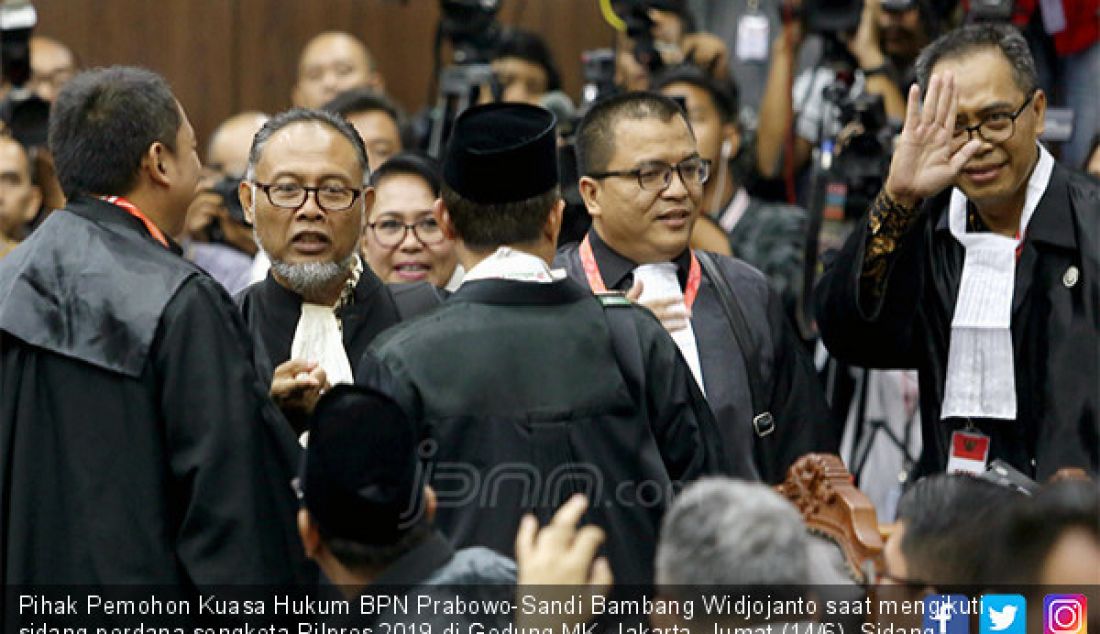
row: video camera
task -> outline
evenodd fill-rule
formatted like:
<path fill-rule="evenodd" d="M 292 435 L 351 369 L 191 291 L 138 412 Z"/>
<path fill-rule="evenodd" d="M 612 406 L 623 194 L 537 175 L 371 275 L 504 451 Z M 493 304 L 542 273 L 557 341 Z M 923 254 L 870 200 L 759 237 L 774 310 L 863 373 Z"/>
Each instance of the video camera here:
<path fill-rule="evenodd" d="M 855 33 L 858 29 L 863 11 L 863 0 L 804 0 L 801 11 L 804 26 L 808 32 L 820 34 L 828 34 Z"/>
<path fill-rule="evenodd" d="M 440 0 L 440 18 L 439 29 L 440 35 L 452 43 L 454 62 L 458 64 L 476 64 L 489 62 L 492 54 L 500 42 L 501 28 L 495 18 L 500 8 L 500 0 Z"/>
<path fill-rule="evenodd" d="M 434 54 L 435 68 L 433 79 L 435 106 L 421 116 L 419 125 L 414 124 L 423 147 L 434 157 L 439 158 L 449 136 L 452 122 L 463 110 L 479 101 L 482 90 L 486 88 L 493 92 L 494 99 L 499 96 L 500 88 L 488 64 L 501 42 L 502 30 L 496 18 L 500 8 L 500 0 L 440 0 L 440 19 L 437 28 Z M 449 41 L 452 49 L 451 64 L 443 65 L 441 59 L 441 47 L 444 40 Z"/>
<path fill-rule="evenodd" d="M 881 95 L 866 93 L 841 103 L 840 122 L 845 129 L 853 132 L 843 140 L 833 164 L 834 176 L 833 184 L 842 184 L 844 192 L 843 218 L 850 220 L 861 217 L 881 188 L 891 159 L 893 137 L 897 133 L 888 120 Z"/>
<path fill-rule="evenodd" d="M 249 226 L 239 199 L 238 192 L 241 179 L 227 176 L 210 186 L 208 191 L 219 197 L 231 220 L 242 226 Z M 209 242 L 228 244 L 227 238 L 220 222 L 216 218 L 206 226 L 205 233 Z"/>
<path fill-rule="evenodd" d="M 653 37 L 654 22 L 649 15 L 650 10 L 664 11 L 683 15 L 686 9 L 685 0 L 613 0 L 612 5 L 616 13 L 626 25 L 626 34 L 634 44 L 633 55 L 640 65 L 648 69 L 651 74 L 655 73 L 663 67 L 664 63 L 660 54 L 660 46 Z"/>
<path fill-rule="evenodd" d="M 37 20 L 37 13 L 29 0 L 6 0 L 0 7 L 0 68 L 4 80 L 12 86 L 10 92 L 0 104 L 0 116 L 14 138 L 27 148 L 41 147 L 47 145 L 49 104 L 30 92 L 26 86 L 31 77 L 29 41 Z"/>

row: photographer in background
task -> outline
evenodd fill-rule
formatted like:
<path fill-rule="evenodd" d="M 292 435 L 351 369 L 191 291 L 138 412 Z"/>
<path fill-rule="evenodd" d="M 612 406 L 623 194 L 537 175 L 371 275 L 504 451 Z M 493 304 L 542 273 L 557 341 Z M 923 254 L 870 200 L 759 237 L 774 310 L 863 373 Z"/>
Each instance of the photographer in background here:
<path fill-rule="evenodd" d="M 614 25 L 619 31 L 616 42 L 615 84 L 626 91 L 649 89 L 652 75 L 665 66 L 689 62 L 704 68 L 715 78 L 725 79 L 729 77 L 728 52 L 721 39 L 710 33 L 695 31 L 695 22 L 685 0 L 617 0 L 612 4 L 622 24 Z"/>
<path fill-rule="evenodd" d="M 251 226 L 247 224 L 237 194 L 238 185 L 247 167 L 248 152 L 254 135 L 268 118 L 266 114 L 258 112 L 244 112 L 233 116 L 221 123 L 210 138 L 203 176 L 195 197 L 188 210 L 182 243 L 185 257 L 214 277 L 231 294 L 235 294 L 247 287 L 251 280 L 251 269 L 257 249 Z"/>
<path fill-rule="evenodd" d="M 561 90 L 560 76 L 552 54 L 544 39 L 535 33 L 519 29 L 514 29 L 506 32 L 493 56 L 491 66 L 501 89 L 501 101 L 540 105 L 540 99 L 548 92 Z"/>
<path fill-rule="evenodd" d="M 1060 158 L 1069 165 L 1080 164 L 1085 158 L 1093 135 L 1100 131 L 1100 51 L 1100 0 L 1002 0 L 998 2 L 978 3 L 970 0 L 971 12 L 982 18 L 980 3 L 1012 12 L 1003 16 L 1022 30 L 1036 61 L 1040 87 L 1052 96 L 1052 105 L 1068 107 L 1073 113 L 1073 135 L 1062 145 Z"/>
<path fill-rule="evenodd" d="M 23 240 L 26 227 L 38 212 L 42 201 L 41 190 L 32 182 L 31 165 L 27 152 L 19 142 L 7 136 L 0 136 L 0 258 L 4 257 Z"/>
<path fill-rule="evenodd" d="M 821 126 L 826 105 L 825 93 L 839 78 L 848 84 L 846 98 L 853 99 L 864 93 L 881 95 L 888 118 L 900 121 L 905 113 L 905 102 L 892 77 L 879 35 L 880 0 L 868 0 L 864 2 L 857 30 L 853 33 L 827 34 L 827 39 L 833 37 L 843 45 L 833 52 L 841 59 L 802 72 L 792 81 L 796 61 L 805 36 L 805 26 L 799 15 L 805 14 L 800 0 L 794 0 L 785 10 L 785 21 L 782 31 L 773 42 L 771 66 L 761 107 L 769 116 L 761 118 L 757 132 L 756 165 L 758 173 L 768 180 L 788 174 L 788 199 L 791 193 L 790 174 L 802 169 L 809 161 L 814 146 L 821 142 Z M 852 73 L 838 72 L 837 67 L 849 67 Z M 788 138 L 793 126 L 793 139 Z"/>
<path fill-rule="evenodd" d="M 34 186 L 40 191 L 40 209 L 29 225 L 31 229 L 39 225 L 51 211 L 65 206 L 66 200 L 56 176 L 52 157 L 46 145 L 49 108 L 59 91 L 79 71 L 79 63 L 75 54 L 68 46 L 53 38 L 42 36 L 31 36 L 34 26 L 32 22 L 30 27 L 9 29 L 0 34 L 1 47 L 0 58 L 4 59 L 4 98 L 0 105 L 0 126 L 25 148 Z"/>
<path fill-rule="evenodd" d="M 712 79 L 696 66 L 685 65 L 667 69 L 655 78 L 654 89 L 667 96 L 683 99 L 687 116 L 696 137 L 701 158 L 711 161 L 712 173 L 704 185 L 701 216 L 693 230 L 692 241 L 695 247 L 700 227 L 711 225 L 718 229 L 733 255 L 754 266 L 766 275 L 771 286 L 781 296 L 786 313 L 793 315 L 802 283 L 803 244 L 805 239 L 806 214 L 803 209 L 789 205 L 765 201 L 751 197 L 742 185 L 732 166 L 742 147 L 742 133 L 736 115 L 738 109 L 737 84 Z"/>
<path fill-rule="evenodd" d="M 44 36 L 35 36 L 30 39 L 30 59 L 31 75 L 27 87 L 42 100 L 51 104 L 65 83 L 72 79 L 80 68 L 75 55 L 70 48 L 58 40 Z"/>
<path fill-rule="evenodd" d="M 404 114 L 400 107 L 383 94 L 371 88 L 357 88 L 341 93 L 320 108 L 323 110 L 337 114 L 351 123 L 364 142 L 371 170 L 375 170 L 392 156 L 402 151 L 406 146 L 411 145 Z"/>
<path fill-rule="evenodd" d="M 890 74 L 902 95 L 915 80 L 914 62 L 922 49 L 934 38 L 939 36 L 941 21 L 936 9 L 945 10 L 943 6 L 937 7 L 932 5 L 932 0 L 881 0 L 881 9 L 878 13 L 878 27 L 882 51 L 887 58 Z"/>

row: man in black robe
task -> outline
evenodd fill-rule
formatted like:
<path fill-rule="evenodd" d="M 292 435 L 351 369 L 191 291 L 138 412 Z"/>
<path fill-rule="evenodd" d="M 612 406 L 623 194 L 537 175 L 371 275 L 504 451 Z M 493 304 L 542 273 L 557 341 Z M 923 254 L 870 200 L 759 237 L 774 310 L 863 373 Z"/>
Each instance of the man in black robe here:
<path fill-rule="evenodd" d="M 699 214 L 710 164 L 700 157 L 693 131 L 676 101 L 654 93 L 627 93 L 595 104 L 579 127 L 577 145 L 580 190 L 594 224 L 582 243 L 564 247 L 555 260 L 575 280 L 598 292 L 607 289 L 627 290 L 641 280 L 641 301 L 652 307 L 681 347 L 715 414 L 727 452 L 751 446 L 757 471 L 765 481 L 781 482 L 794 459 L 813 451 L 835 452 L 837 440 L 830 432 L 829 412 L 810 361 L 784 315 L 782 302 L 759 271 L 734 258 L 709 254 L 718 281 L 703 268 L 703 257 L 688 248 L 693 225 Z M 733 305 L 723 305 L 720 284 L 729 291 Z"/>
<path fill-rule="evenodd" d="M 295 500 L 290 484 L 299 450 L 253 369 L 248 334 L 231 300 L 219 284 L 183 258 L 170 236 L 180 231 L 200 173 L 193 128 L 163 79 L 145 70 L 117 67 L 84 73 L 65 85 L 50 113 L 50 147 L 69 205 L 55 213 L 0 265 L 0 531 L 0 584 L 144 584 L 186 588 L 235 583 L 287 584 L 295 582 L 304 559 L 294 531 Z M 0 595 L 0 613 L 15 615 L 19 610 Z"/>
<path fill-rule="evenodd" d="M 1044 123 L 1046 96 L 1037 86 L 1035 65 L 1024 39 L 1011 26 L 971 25 L 946 34 L 922 51 L 917 67 L 920 86 L 911 90 L 904 128 L 884 186 L 861 227 L 854 232 L 819 284 L 817 313 L 824 343 L 835 357 L 858 365 L 919 369 L 924 448 L 917 472 L 979 471 L 999 457 L 1031 477 L 1046 479 L 1064 467 L 1100 469 L 1100 367 L 1100 188 L 1056 163 L 1038 142 Z"/>
<path fill-rule="evenodd" d="M 403 310 L 414 314 L 440 301 L 428 284 L 390 289 L 362 262 L 357 251 L 367 209 L 371 206 L 375 190 L 366 185 L 369 165 L 361 138 L 344 118 L 328 112 L 296 109 L 284 112 L 267 121 L 254 138 L 245 179 L 240 186 L 241 204 L 272 267 L 266 279 L 244 290 L 237 298 L 245 319 L 257 342 L 257 367 L 264 378 L 271 381 L 271 392 L 299 433 L 304 430 L 305 414 L 326 384 L 351 383 L 353 367 L 377 334 L 401 320 Z"/>
<path fill-rule="evenodd" d="M 497 104 L 470 109 L 458 118 L 445 158 L 443 194 L 434 211 L 447 232 L 456 239 L 456 248 L 467 273 L 459 290 L 437 311 L 389 330 L 373 344 L 360 369 L 359 380 L 389 390 L 421 427 L 423 449 L 439 499 L 437 523 L 459 546 L 484 545 L 510 555 L 522 513 L 532 509 L 544 520 L 573 492 L 587 492 L 593 503 L 588 518 L 607 532 L 609 559 L 617 581 L 628 583 L 650 582 L 657 525 L 677 484 L 714 471 L 751 475 L 747 456 L 721 454 L 713 417 L 675 346 L 652 315 L 619 296 L 601 302 L 582 286 L 549 271 L 564 208 L 558 186 L 553 115 L 540 108 L 519 104 Z"/>

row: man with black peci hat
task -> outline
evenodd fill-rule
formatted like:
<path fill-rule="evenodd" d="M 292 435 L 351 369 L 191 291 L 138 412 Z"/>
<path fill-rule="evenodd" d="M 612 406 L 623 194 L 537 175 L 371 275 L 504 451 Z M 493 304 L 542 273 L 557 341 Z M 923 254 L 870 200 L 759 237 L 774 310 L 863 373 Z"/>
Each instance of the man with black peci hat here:
<path fill-rule="evenodd" d="M 318 564 L 329 580 L 350 598 L 369 592 L 389 595 L 428 596 L 456 591 L 466 600 L 478 594 L 507 596 L 517 577 L 514 562 L 486 548 L 455 549 L 433 525 L 436 500 L 418 464 L 416 429 L 391 397 L 361 386 L 338 385 L 321 399 L 310 423 L 310 438 L 298 482 L 302 506 L 298 516 L 299 532 L 307 555 Z M 419 617 L 430 621 L 437 615 L 423 613 Z M 454 617 L 438 615 L 449 622 Z"/>
<path fill-rule="evenodd" d="M 563 211 L 558 185 L 553 115 L 540 108 L 519 104 L 493 104 L 469 109 L 458 118 L 445 156 L 442 198 L 434 210 L 446 232 L 454 236 L 460 260 L 468 272 L 461 288 L 435 312 L 391 329 L 378 338 L 362 360 L 357 379 L 390 390 L 430 441 L 432 483 L 438 494 L 437 524 L 459 546 L 479 544 L 510 554 L 522 514 L 531 509 L 543 520 L 574 492 L 587 492 L 593 503 L 587 519 L 607 531 L 608 554 L 616 579 L 629 584 L 650 582 L 658 522 L 677 484 L 705 473 L 736 471 L 748 461 L 719 454 L 714 420 L 675 345 L 654 317 L 619 296 L 600 300 L 579 285 L 550 270 Z"/>

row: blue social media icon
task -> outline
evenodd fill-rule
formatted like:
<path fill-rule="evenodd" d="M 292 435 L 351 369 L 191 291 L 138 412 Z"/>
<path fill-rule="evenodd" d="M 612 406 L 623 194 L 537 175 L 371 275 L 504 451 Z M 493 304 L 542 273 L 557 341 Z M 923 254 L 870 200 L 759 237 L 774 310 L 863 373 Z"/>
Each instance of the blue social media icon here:
<path fill-rule="evenodd" d="M 970 629 L 968 601 L 966 595 L 946 595 L 938 594 L 925 597 L 924 602 L 923 629 L 929 634 L 969 634 Z"/>
<path fill-rule="evenodd" d="M 1026 601 L 1022 595 L 1014 594 L 989 594 L 981 597 L 980 634 L 1026 634 Z"/>

